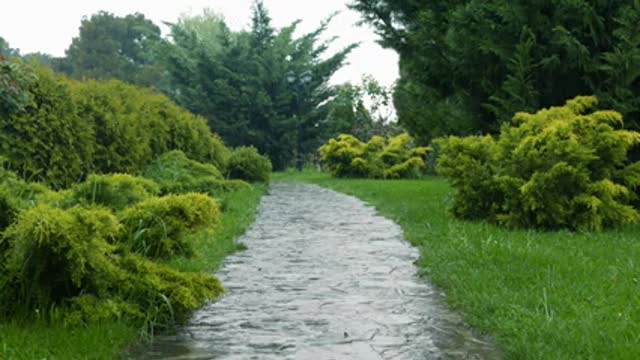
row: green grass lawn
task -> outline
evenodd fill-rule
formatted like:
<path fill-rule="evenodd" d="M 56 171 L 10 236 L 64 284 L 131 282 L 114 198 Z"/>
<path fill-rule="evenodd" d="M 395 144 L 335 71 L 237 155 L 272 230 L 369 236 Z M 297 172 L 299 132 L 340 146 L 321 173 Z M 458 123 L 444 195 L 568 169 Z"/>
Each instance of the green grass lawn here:
<path fill-rule="evenodd" d="M 80 329 L 69 329 L 57 324 L 50 325 L 43 323 L 28 324 L 10 323 L 0 324 L 0 360 L 39 360 L 102 359 L 109 360 L 116 359 L 126 346 L 142 338 L 140 331 L 128 324 L 115 322 L 111 323 L 96 324 Z M 256 208 L 260 198 L 267 188 L 263 185 L 254 185 L 253 189 L 228 194 L 221 202 L 224 208 L 221 218 L 220 226 L 215 231 L 207 230 L 194 235 L 198 243 L 195 257 L 190 259 L 180 258 L 171 260 L 170 265 L 180 270 L 213 272 L 217 268 L 225 257 L 238 249 L 235 239 L 242 234 L 255 218 Z"/>
<path fill-rule="evenodd" d="M 453 192 L 445 180 L 436 178 L 394 181 L 333 179 L 326 174 L 314 173 L 288 173 L 276 175 L 275 181 L 300 181 L 314 183 L 356 196 L 376 207 L 383 214 L 401 225 L 408 239 L 421 250 L 420 271 L 446 292 L 451 306 L 462 311 L 467 322 L 478 330 L 492 335 L 507 359 L 640 359 L 640 225 L 632 226 L 600 233 L 543 232 L 505 229 L 479 222 L 466 222 L 453 219 L 447 212 Z"/>

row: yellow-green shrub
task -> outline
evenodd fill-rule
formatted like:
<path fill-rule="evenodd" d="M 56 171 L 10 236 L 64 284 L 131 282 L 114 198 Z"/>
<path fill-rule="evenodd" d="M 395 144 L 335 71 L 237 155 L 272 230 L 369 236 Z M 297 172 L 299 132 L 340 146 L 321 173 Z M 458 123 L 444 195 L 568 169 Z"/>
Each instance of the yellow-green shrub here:
<path fill-rule="evenodd" d="M 160 198 L 151 198 L 126 209 L 121 213 L 122 221 L 126 228 L 127 234 L 126 241 L 132 250 L 150 258 L 164 258 L 176 255 L 192 255 L 193 245 L 185 235 L 203 228 L 217 226 L 219 219 L 219 207 L 215 200 L 206 195 L 193 193 L 182 195 L 170 195 Z"/>
<path fill-rule="evenodd" d="M 367 143 L 363 143 L 354 136 L 345 134 L 339 135 L 337 139 L 330 139 L 328 143 L 320 148 L 321 160 L 324 166 L 328 168 L 334 176 L 343 177 L 384 178 L 393 179 L 418 177 L 425 167 L 424 158 L 431 149 L 427 147 L 414 147 L 413 141 L 409 135 L 405 133 L 389 139 L 387 143 L 381 136 L 375 136 Z"/>
<path fill-rule="evenodd" d="M 24 181 L 18 178 L 13 172 L 3 169 L 0 162 L 0 232 L 12 223 L 16 215 L 22 210 L 35 205 L 40 197 L 51 192 L 46 186 L 39 183 L 33 183 Z"/>
<path fill-rule="evenodd" d="M 48 69 L 40 67 L 34 70 L 38 80 L 28 83 L 29 100 L 22 111 L 17 111 L 7 116 L 0 117 L 0 154 L 6 157 L 6 166 L 28 181 L 43 181 L 57 188 L 65 187 L 83 178 L 92 162 L 93 148 L 92 140 L 94 136 L 89 122 L 77 116 L 76 106 L 72 99 L 70 89 L 63 77 L 55 75 Z"/>
<path fill-rule="evenodd" d="M 135 173 L 151 160 L 155 152 L 163 152 L 168 150 L 167 145 L 169 141 L 168 131 L 169 127 L 158 113 L 162 111 L 153 107 L 159 105 L 154 93 L 150 90 L 140 88 L 114 80 L 107 81 L 86 80 L 88 81 L 69 81 L 78 114 L 86 123 L 91 125 L 95 134 L 95 153 L 93 163 L 93 171 L 103 173 Z"/>
<path fill-rule="evenodd" d="M 74 99 L 80 116 L 93 126 L 95 134 L 95 148 L 94 171 L 105 173 L 137 173 L 154 158 L 171 150 L 181 150 L 191 158 L 201 162 L 212 163 L 223 170 L 230 153 L 219 137 L 211 132 L 204 118 L 196 116 L 171 102 L 168 98 L 150 89 L 133 86 L 116 80 L 104 81 L 70 81 Z"/>
<path fill-rule="evenodd" d="M 165 328 L 185 319 L 193 311 L 204 305 L 208 301 L 223 293 L 223 289 L 218 279 L 211 275 L 200 273 L 183 273 L 161 264 L 146 259 L 136 254 L 127 254 L 113 259 L 117 271 L 110 273 L 109 291 L 101 296 L 91 292 L 67 300 L 68 308 L 64 315 L 65 325 L 73 326 L 115 319 L 125 319 L 146 326 L 149 331 L 159 328 Z"/>
<path fill-rule="evenodd" d="M 122 229 L 115 216 L 105 209 L 87 209 L 75 208 L 66 211 L 44 205 L 40 205 L 31 209 L 23 211 L 12 225 L 5 230 L 2 240 L 7 248 L 5 267 L 9 280 L 0 293 L 2 310 L 10 314 L 19 310 L 47 309 L 54 305 L 60 305 L 68 298 L 79 295 L 83 291 L 91 291 L 104 287 L 100 282 L 113 266 L 108 258 L 114 251 L 113 245 L 121 235 Z"/>
<path fill-rule="evenodd" d="M 30 319 L 39 314 L 46 317 L 51 316 L 50 310 L 55 309 L 54 315 L 63 318 L 65 323 L 70 326 L 115 319 L 122 319 L 150 327 L 166 326 L 184 318 L 191 311 L 201 306 L 208 300 L 222 293 L 221 285 L 215 277 L 205 274 L 182 273 L 160 264 L 155 263 L 115 245 L 122 236 L 123 228 L 112 213 L 104 208 L 86 208 L 76 207 L 66 210 L 40 205 L 20 213 L 17 220 L 6 230 L 0 243 L 0 248 L 7 245 L 6 261 L 0 274 L 0 317 Z"/>
<path fill-rule="evenodd" d="M 622 115 L 613 111 L 590 111 L 598 103 L 594 97 L 576 97 L 564 106 L 541 110 L 535 114 L 517 113 L 511 124 L 504 125 L 497 140 L 487 137 L 450 138 L 437 141 L 442 149 L 438 162 L 438 171 L 449 178 L 456 191 L 453 213 L 461 217 L 483 219 L 517 227 L 529 227 L 549 229 L 565 228 L 584 230 L 599 230 L 606 227 L 635 222 L 639 219 L 638 211 L 630 205 L 635 195 L 633 191 L 640 183 L 640 163 L 628 163 L 627 150 L 640 142 L 640 133 L 623 130 Z"/>
<path fill-rule="evenodd" d="M 228 176 L 233 179 L 239 179 L 251 182 L 269 182 L 272 169 L 271 161 L 266 157 L 258 153 L 257 149 L 252 146 L 248 147 L 241 147 L 235 148 L 232 152 L 228 162 Z"/>
<path fill-rule="evenodd" d="M 160 190 L 157 184 L 150 180 L 125 174 L 98 175 L 94 174 L 89 176 L 85 182 L 75 185 L 72 189 L 72 197 L 75 203 L 86 205 L 100 205 L 118 211 L 137 203 L 148 198 L 159 194 Z"/>

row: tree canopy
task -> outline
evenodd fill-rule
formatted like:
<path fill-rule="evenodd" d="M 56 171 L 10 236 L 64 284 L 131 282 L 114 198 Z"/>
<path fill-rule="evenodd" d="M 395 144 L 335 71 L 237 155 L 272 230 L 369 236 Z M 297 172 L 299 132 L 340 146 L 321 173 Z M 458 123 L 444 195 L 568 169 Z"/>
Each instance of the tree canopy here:
<path fill-rule="evenodd" d="M 353 0 L 350 7 L 362 13 L 364 21 L 374 26 L 383 45 L 395 49 L 400 55 L 401 78 L 395 90 L 394 98 L 400 122 L 423 141 L 447 134 L 468 134 L 480 132 L 494 132 L 517 111 L 532 111 L 537 108 L 560 104 L 577 95 L 597 94 L 603 106 L 618 109 L 627 119 L 628 127 L 640 127 L 640 71 L 637 66 L 640 55 L 640 2 L 633 0 L 590 1 L 504 0 L 428 1 L 402 0 Z"/>
<path fill-rule="evenodd" d="M 194 17 L 184 17 L 171 27 L 171 41 L 166 44 L 164 61 L 170 77 L 170 94 L 178 103 L 208 119 L 210 127 L 222 136 L 228 144 L 233 146 L 254 145 L 260 152 L 268 154 L 277 170 L 291 164 L 295 156 L 313 152 L 321 144 L 316 135 L 322 130 L 320 120 L 324 119 L 329 109 L 328 102 L 337 94 L 337 88 L 329 84 L 329 79 L 345 62 L 348 55 L 356 45 L 352 45 L 333 53 L 329 53 L 331 41 L 321 40 L 321 36 L 326 30 L 331 20 L 327 19 L 315 31 L 295 37 L 298 21 L 281 29 L 274 28 L 267 10 L 261 0 L 254 3 L 250 31 L 231 32 L 220 15 L 210 12 Z M 304 72 L 311 75 L 308 82 L 302 83 L 299 78 Z"/>
<path fill-rule="evenodd" d="M 71 76 L 78 79 L 84 78 L 101 79 L 117 79 L 144 86 L 159 86 L 162 71 L 156 59 L 156 50 L 161 40 L 161 32 L 159 27 L 139 13 L 120 17 L 108 12 L 102 11 L 82 20 L 78 37 L 74 38 L 66 53 L 66 59 L 59 69 Z"/>

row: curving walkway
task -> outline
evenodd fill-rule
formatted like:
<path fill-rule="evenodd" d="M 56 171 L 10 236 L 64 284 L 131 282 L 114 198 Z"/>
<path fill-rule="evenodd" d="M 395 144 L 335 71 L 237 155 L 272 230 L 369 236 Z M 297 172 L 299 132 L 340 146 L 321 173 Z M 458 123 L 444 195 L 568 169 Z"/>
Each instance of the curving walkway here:
<path fill-rule="evenodd" d="M 270 195 L 263 197 L 257 220 L 241 240 L 249 249 L 229 257 L 217 274 L 227 290 L 226 296 L 196 313 L 188 325 L 181 329 L 177 335 L 159 338 L 151 346 L 138 350 L 130 358 L 147 359 L 492 359 L 498 357 L 491 344 L 477 337 L 463 325 L 459 317 L 444 306 L 442 295 L 424 280 L 417 277 L 414 264 L 419 252 L 405 241 L 400 227 L 357 199 L 312 185 L 288 184 L 273 184 Z"/>

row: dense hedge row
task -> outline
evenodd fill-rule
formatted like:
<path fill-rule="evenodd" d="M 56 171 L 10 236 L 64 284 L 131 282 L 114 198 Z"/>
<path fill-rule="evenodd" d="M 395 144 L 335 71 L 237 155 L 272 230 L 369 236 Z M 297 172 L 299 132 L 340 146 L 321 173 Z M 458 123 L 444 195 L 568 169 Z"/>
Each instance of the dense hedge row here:
<path fill-rule="evenodd" d="M 389 179 L 418 177 L 425 168 L 424 158 L 431 149 L 427 147 L 415 147 L 411 138 L 408 134 L 404 133 L 385 141 L 381 136 L 374 136 L 368 143 L 364 143 L 353 136 L 342 134 L 336 139 L 332 139 L 320 149 L 321 160 L 324 166 L 329 169 L 334 176 L 342 177 L 382 178 Z"/>
<path fill-rule="evenodd" d="M 225 172 L 231 151 L 225 147 L 220 138 L 211 132 L 205 120 L 173 104 L 169 99 L 149 89 L 140 88 L 117 81 L 71 81 L 44 68 L 36 68 L 33 73 L 36 79 L 27 84 L 28 100 L 24 109 L 17 109 L 5 115 L 0 114 L 0 152 L 7 160 L 6 166 L 25 179 L 45 182 L 55 188 L 63 188 L 83 179 L 90 173 L 138 173 L 155 158 L 170 150 L 180 150 L 194 160 L 216 166 L 221 172 Z"/>
<path fill-rule="evenodd" d="M 597 230 L 616 225 L 637 222 L 640 217 L 638 210 L 632 206 L 640 183 L 640 162 L 631 163 L 627 156 L 629 149 L 640 143 L 640 133 L 624 130 L 622 115 L 613 111 L 591 111 L 598 102 L 595 97 L 577 97 L 564 106 L 541 110 L 535 114 L 518 113 L 510 124 L 504 125 L 498 138 L 473 136 L 464 138 L 452 137 L 436 141 L 440 148 L 438 171 L 449 178 L 456 191 L 453 212 L 458 218 L 483 219 L 515 227 L 553 229 L 564 228 L 584 230 Z"/>

